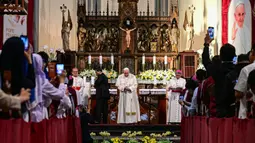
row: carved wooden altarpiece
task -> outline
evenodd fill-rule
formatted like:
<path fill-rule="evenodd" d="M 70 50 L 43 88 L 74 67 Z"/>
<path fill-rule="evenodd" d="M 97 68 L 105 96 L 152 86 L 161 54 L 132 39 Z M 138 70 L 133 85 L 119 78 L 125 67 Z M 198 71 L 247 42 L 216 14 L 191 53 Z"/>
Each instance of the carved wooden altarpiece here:
<path fill-rule="evenodd" d="M 172 49 L 171 44 L 170 31 L 174 23 L 178 28 L 178 10 L 177 5 L 172 5 L 170 8 L 170 16 L 161 15 L 157 10 L 154 14 L 149 8 L 150 3 L 147 0 L 147 11 L 144 12 L 138 11 L 137 4 L 139 0 L 118 0 L 119 7 L 117 12 L 109 12 L 109 4 L 107 0 L 107 11 L 97 11 L 97 2 L 96 5 L 96 11 L 88 11 L 86 8 L 86 0 L 84 2 L 78 4 L 78 23 L 79 27 L 77 29 L 78 45 L 77 60 L 79 65 L 80 60 L 85 61 L 86 67 L 88 67 L 88 56 L 91 55 L 92 59 L 92 67 L 97 67 L 99 63 L 97 62 L 99 55 L 103 55 L 103 67 L 111 67 L 109 64 L 111 54 L 114 54 L 114 70 L 121 72 L 123 67 L 128 66 L 135 75 L 141 71 L 140 67 L 142 60 L 142 55 L 146 55 L 146 67 L 152 67 L 152 58 L 154 54 L 157 58 L 157 69 L 162 69 L 162 65 L 164 65 L 164 56 L 168 56 L 168 63 L 167 68 L 172 69 L 176 68 L 177 51 Z M 124 30 L 130 30 L 130 43 L 128 48 L 127 32 Z M 158 1 L 158 5 L 160 5 L 160 1 Z"/>
<path fill-rule="evenodd" d="M 121 74 L 123 67 L 128 67 L 132 73 L 137 74 L 143 70 L 142 66 L 142 56 L 145 55 L 145 71 L 154 68 L 152 60 L 154 55 L 156 56 L 156 69 L 176 69 L 176 64 L 178 52 L 177 50 L 172 49 L 170 34 L 174 24 L 178 27 L 178 12 L 177 5 L 172 5 L 170 8 L 170 16 L 160 15 L 160 9 L 154 13 L 149 9 L 150 5 L 149 1 L 147 1 L 147 11 L 142 12 L 138 11 L 137 4 L 139 0 L 118 0 L 119 7 L 117 12 L 109 12 L 109 4 L 107 0 L 107 11 L 97 11 L 97 2 L 96 5 L 96 11 L 88 11 L 86 8 L 86 0 L 82 1 L 84 2 L 78 4 L 78 26 L 77 30 L 78 44 L 77 59 L 78 66 L 82 69 L 90 67 L 94 68 L 99 66 L 99 56 L 102 55 L 103 68 L 110 69 L 111 67 L 111 55 L 114 55 L 114 69 Z M 166 105 L 165 95 L 161 95 L 154 98 L 147 96 L 139 96 L 139 99 L 141 111 L 141 115 L 149 115 L 149 121 L 143 123 L 165 124 L 165 117 L 161 116 L 160 113 L 166 113 L 165 103 Z M 109 108 L 110 112 L 109 119 L 113 112 L 116 117 L 117 111 L 117 106 L 118 96 L 113 96 L 109 102 Z M 92 97 L 92 114 L 95 107 L 95 99 Z M 88 60 L 89 54 L 91 57 L 92 65 L 88 67 Z M 164 66 L 164 57 L 167 56 L 168 65 Z M 110 119 L 110 123 L 116 124 L 116 120 Z M 130 30 L 130 37 L 127 38 L 127 30 Z M 157 5 L 161 5 L 161 0 L 159 0 Z"/>

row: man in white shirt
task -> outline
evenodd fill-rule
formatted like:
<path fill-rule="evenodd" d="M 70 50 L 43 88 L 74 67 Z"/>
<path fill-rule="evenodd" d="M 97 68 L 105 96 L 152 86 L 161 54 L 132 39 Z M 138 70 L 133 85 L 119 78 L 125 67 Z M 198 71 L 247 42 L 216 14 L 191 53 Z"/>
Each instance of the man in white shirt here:
<path fill-rule="evenodd" d="M 244 22 L 245 22 L 246 11 L 245 10 L 245 6 L 244 2 L 241 1 L 236 4 L 235 11 L 234 15 L 235 19 L 232 29 L 232 34 L 231 38 L 229 42 L 231 44 L 236 48 L 236 53 L 237 55 L 241 54 L 245 54 L 250 51 L 251 45 L 251 29 L 248 29 Z"/>
<path fill-rule="evenodd" d="M 240 99 L 240 106 L 238 118 L 243 119 L 247 118 L 247 114 L 246 101 L 245 93 L 246 93 L 248 88 L 247 83 L 248 78 L 249 74 L 252 70 L 255 70 L 255 44 L 254 44 L 250 53 L 249 54 L 249 59 L 251 64 L 247 66 L 244 67 L 241 71 L 239 76 L 238 81 L 234 89 L 236 90 L 235 95 L 237 99 Z"/>
<path fill-rule="evenodd" d="M 80 105 L 85 105 L 85 100 L 84 102 L 85 97 L 83 96 L 84 82 L 82 78 L 81 77 L 80 78 L 78 74 L 78 70 L 77 68 L 73 68 L 72 70 L 72 74 L 73 82 L 72 88 L 76 91 L 77 95 L 77 104 Z"/>

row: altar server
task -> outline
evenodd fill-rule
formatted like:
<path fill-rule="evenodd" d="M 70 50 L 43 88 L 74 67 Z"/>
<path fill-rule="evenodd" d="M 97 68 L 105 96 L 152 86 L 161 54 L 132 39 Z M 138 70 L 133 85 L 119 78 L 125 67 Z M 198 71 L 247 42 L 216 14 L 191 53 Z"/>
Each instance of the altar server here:
<path fill-rule="evenodd" d="M 136 123 L 140 121 L 140 110 L 138 98 L 137 93 L 137 80 L 135 76 L 135 75 L 129 73 L 129 69 L 128 68 L 124 68 L 123 70 L 123 74 L 120 75 L 117 80 L 116 85 L 118 88 L 120 92 L 119 98 L 118 109 L 118 114 L 117 123 L 124 123 L 128 124 L 132 123 Z"/>
<path fill-rule="evenodd" d="M 180 123 L 181 121 L 181 105 L 179 103 L 180 95 L 183 91 L 185 89 L 186 81 L 185 79 L 181 78 L 182 74 L 182 72 L 181 70 L 177 70 L 176 73 L 176 77 L 172 78 L 167 85 L 167 97 L 168 101 L 167 118 L 167 123 Z"/>
<path fill-rule="evenodd" d="M 72 85 L 73 89 L 75 89 L 76 90 L 77 98 L 78 105 L 82 105 L 85 106 L 85 100 L 84 100 L 85 98 L 83 92 L 84 86 L 84 82 L 82 78 L 81 77 L 80 78 L 78 74 L 78 70 L 77 68 L 73 68 L 72 70 L 73 86 Z"/>

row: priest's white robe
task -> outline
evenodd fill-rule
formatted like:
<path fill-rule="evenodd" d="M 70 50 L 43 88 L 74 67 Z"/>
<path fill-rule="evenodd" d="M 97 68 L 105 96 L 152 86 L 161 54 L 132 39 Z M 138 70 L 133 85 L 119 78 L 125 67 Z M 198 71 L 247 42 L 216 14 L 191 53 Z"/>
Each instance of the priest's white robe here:
<path fill-rule="evenodd" d="M 132 74 L 128 74 L 130 75 L 127 77 L 123 76 L 125 75 L 123 74 L 119 76 L 117 80 L 116 85 L 120 91 L 118 107 L 118 114 L 117 123 L 136 123 L 140 121 L 141 121 L 140 116 L 140 110 L 138 98 L 137 93 L 137 81 L 136 77 Z M 132 91 L 130 92 L 126 92 L 125 93 L 124 88 L 127 87 Z"/>
<path fill-rule="evenodd" d="M 80 77 L 74 77 L 73 75 L 73 86 L 76 91 L 77 97 L 77 104 L 80 105 L 84 105 L 85 107 L 85 99 L 83 89 L 84 91 L 84 82 L 82 78 Z M 81 89 L 77 90 L 77 88 L 78 87 Z"/>
<path fill-rule="evenodd" d="M 167 123 L 180 123 L 181 121 L 181 117 L 182 107 L 179 103 L 180 92 L 175 92 L 171 90 L 167 92 L 167 98 L 169 99 L 167 105 L 168 103 L 167 114 Z M 176 79 L 178 78 L 172 78 L 167 85 L 167 91 L 170 88 L 178 88 L 185 89 L 186 81 L 186 80 L 182 78 Z"/>

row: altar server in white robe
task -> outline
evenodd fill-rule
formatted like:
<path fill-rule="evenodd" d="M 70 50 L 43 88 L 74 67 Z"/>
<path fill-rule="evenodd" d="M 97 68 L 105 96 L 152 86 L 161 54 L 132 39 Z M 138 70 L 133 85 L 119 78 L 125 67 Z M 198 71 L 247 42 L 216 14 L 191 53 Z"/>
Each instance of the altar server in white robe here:
<path fill-rule="evenodd" d="M 82 78 L 81 77 L 80 78 L 78 74 L 78 70 L 77 68 L 73 68 L 72 71 L 73 84 L 72 88 L 76 91 L 77 97 L 77 104 L 79 105 L 83 105 L 84 107 L 85 103 L 85 99 L 83 91 L 84 89 L 84 82 Z"/>
<path fill-rule="evenodd" d="M 136 123 L 140 121 L 141 121 L 140 116 L 140 110 L 138 98 L 137 93 L 137 80 L 135 76 L 135 75 L 129 73 L 129 69 L 128 68 L 124 68 L 123 70 L 123 74 L 120 75 L 117 80 L 116 85 L 118 88 L 120 92 L 119 98 L 118 109 L 118 114 L 117 123 L 123 124 L 124 123 L 128 124 L 132 123 Z"/>
<path fill-rule="evenodd" d="M 179 102 L 180 95 L 183 91 L 185 89 L 186 81 L 185 79 L 181 78 L 182 73 L 181 70 L 177 70 L 176 73 L 176 77 L 172 78 L 167 85 L 167 95 L 168 103 L 167 101 L 168 106 L 167 111 L 167 123 L 180 123 L 181 121 L 181 110 L 182 108 Z"/>

